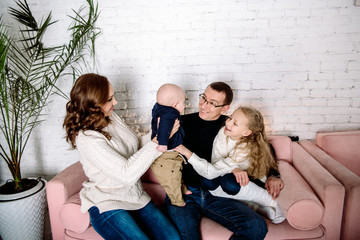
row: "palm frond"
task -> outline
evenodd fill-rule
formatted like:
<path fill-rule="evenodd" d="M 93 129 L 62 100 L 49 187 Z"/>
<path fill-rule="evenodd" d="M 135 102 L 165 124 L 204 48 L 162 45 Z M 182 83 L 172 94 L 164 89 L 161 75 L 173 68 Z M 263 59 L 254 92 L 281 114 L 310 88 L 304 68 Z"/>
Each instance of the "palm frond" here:
<path fill-rule="evenodd" d="M 97 5 L 95 6 L 92 0 L 87 0 L 88 6 L 77 11 L 73 10 L 74 16 L 69 17 L 74 21 L 69 28 L 71 32 L 71 38 L 69 42 L 61 46 L 46 47 L 42 40 L 48 28 L 57 22 L 52 20 L 51 11 L 46 17 L 44 21 L 38 24 L 26 0 L 17 0 L 18 9 L 10 8 L 10 15 L 21 24 L 18 34 L 18 38 L 14 39 L 10 38 L 4 23 L 0 20 L 0 61 L 1 81 L 0 85 L 1 97 L 1 118 L 0 126 L 6 140 L 6 144 L 0 143 L 0 157 L 6 161 L 15 182 L 21 181 L 20 164 L 23 153 L 33 130 L 44 120 L 43 109 L 48 103 L 49 96 L 54 93 L 64 97 L 67 96 L 56 85 L 57 81 L 65 75 L 72 74 L 74 80 L 80 74 L 78 62 L 86 64 L 85 57 L 88 53 L 93 58 L 95 53 L 95 39 L 101 31 L 94 26 L 99 15 Z"/>

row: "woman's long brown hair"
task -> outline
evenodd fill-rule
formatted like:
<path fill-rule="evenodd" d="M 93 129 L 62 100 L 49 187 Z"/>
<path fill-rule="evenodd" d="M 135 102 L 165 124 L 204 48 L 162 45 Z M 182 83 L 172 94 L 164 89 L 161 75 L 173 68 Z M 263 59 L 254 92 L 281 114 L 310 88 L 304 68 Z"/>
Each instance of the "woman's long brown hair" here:
<path fill-rule="evenodd" d="M 74 150 L 76 147 L 76 138 L 78 135 L 79 131 L 94 130 L 101 133 L 109 139 L 110 139 L 110 135 L 102 130 L 102 129 L 108 125 L 110 121 L 101 110 L 101 106 L 107 102 L 109 91 L 109 83 L 106 77 L 92 73 L 81 75 L 78 79 L 77 79 L 70 93 L 70 100 L 66 105 L 66 114 L 63 125 L 66 132 L 66 139 L 71 145 Z"/>

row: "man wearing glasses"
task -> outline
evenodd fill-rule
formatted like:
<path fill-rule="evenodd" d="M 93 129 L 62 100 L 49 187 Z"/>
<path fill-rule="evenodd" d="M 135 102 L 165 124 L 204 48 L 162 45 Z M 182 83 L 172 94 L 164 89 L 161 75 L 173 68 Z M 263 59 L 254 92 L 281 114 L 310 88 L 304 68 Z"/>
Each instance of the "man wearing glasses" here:
<path fill-rule="evenodd" d="M 234 233 L 231 239 L 264 239 L 267 232 L 267 227 L 263 218 L 243 203 L 239 201 L 231 199 L 213 196 L 206 190 L 201 188 L 201 177 L 193 168 L 190 164 L 185 164 L 183 170 L 183 177 L 184 183 L 192 193 L 183 197 L 187 204 L 183 207 L 178 207 L 171 204 L 168 198 L 166 198 L 167 209 L 171 218 L 176 225 L 180 233 L 182 240 L 200 240 L 200 220 L 203 215 L 217 222 L 227 228 Z M 199 112 L 182 116 L 183 128 L 185 132 L 184 146 L 202 158 L 210 162 L 212 150 L 213 141 L 218 132 L 225 122 L 226 118 L 223 114 L 228 110 L 233 99 L 233 93 L 230 87 L 226 83 L 220 82 L 214 82 L 207 87 L 204 93 L 199 95 Z"/>

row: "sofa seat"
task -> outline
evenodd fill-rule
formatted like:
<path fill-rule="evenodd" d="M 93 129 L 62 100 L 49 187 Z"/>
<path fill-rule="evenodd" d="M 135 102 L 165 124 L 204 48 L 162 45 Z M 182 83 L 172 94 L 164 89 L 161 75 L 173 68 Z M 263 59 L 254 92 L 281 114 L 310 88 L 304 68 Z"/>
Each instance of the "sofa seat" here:
<path fill-rule="evenodd" d="M 270 141 L 274 148 L 279 164 L 279 170 L 282 176 L 285 186 L 277 199 L 287 218 L 283 223 L 275 225 L 265 218 L 269 230 L 265 239 L 339 239 L 341 222 L 342 208 L 344 201 L 344 187 L 300 146 L 296 143 L 291 142 L 290 138 L 283 136 L 271 136 Z M 64 170 L 47 183 L 47 193 L 52 233 L 54 240 L 67 239 L 102 239 L 94 230 L 90 224 L 88 212 L 84 214 L 80 212 L 80 203 L 79 192 L 82 187 L 82 182 L 86 180 L 81 164 L 77 162 Z M 211 240 L 229 239 L 232 233 L 221 225 L 203 216 L 200 227 L 202 239 Z M 142 180 L 145 191 L 151 196 L 153 200 L 160 208 L 164 207 L 165 190 L 157 182 L 150 169 L 143 175 Z"/>
<path fill-rule="evenodd" d="M 286 239 L 290 233 L 293 237 L 293 239 L 323 239 L 324 233 L 321 227 L 319 226 L 307 231 L 300 230 L 293 227 L 286 221 L 279 225 L 275 225 L 271 223 L 271 221 L 265 218 L 269 229 L 269 233 L 267 234 L 266 239 Z M 218 239 L 229 239 L 232 234 L 229 230 L 217 223 L 208 218 L 204 217 L 201 222 L 200 227 L 203 239 L 215 240 Z M 73 231 L 66 229 L 65 232 L 65 239 L 83 239 L 86 235 L 86 239 L 102 239 L 89 224 L 89 219 L 82 219 L 81 221 L 86 222 L 88 226 L 83 230 Z M 152 198 L 155 203 L 162 209 L 164 205 L 165 192 L 163 188 L 156 183 L 143 182 L 144 188 Z M 74 202 L 77 206 L 75 210 L 80 211 L 80 199 L 79 194 L 75 194 L 72 198 L 72 205 Z M 79 218 L 74 218 L 74 214 L 70 215 L 69 213 L 69 217 L 73 223 L 79 223 Z M 88 218 L 88 214 L 84 214 L 84 215 Z M 75 208 L 72 209 L 74 212 Z"/>

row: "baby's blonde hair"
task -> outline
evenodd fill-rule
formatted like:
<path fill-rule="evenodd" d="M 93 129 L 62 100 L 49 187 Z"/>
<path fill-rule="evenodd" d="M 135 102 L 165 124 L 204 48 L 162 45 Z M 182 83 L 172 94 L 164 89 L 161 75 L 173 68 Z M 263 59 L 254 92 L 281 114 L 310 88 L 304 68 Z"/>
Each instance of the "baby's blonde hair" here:
<path fill-rule="evenodd" d="M 236 157 L 236 151 L 239 150 L 241 151 L 246 150 L 248 153 L 248 157 L 250 161 L 250 166 L 247 170 L 248 175 L 256 179 L 259 179 L 267 175 L 271 169 L 277 170 L 277 165 L 272 155 L 265 131 L 265 127 L 263 117 L 261 113 L 257 110 L 251 107 L 244 106 L 240 106 L 234 111 L 239 111 L 243 112 L 248 119 L 248 127 L 252 132 L 249 136 L 243 137 L 237 144 L 235 148 L 235 159 Z"/>

